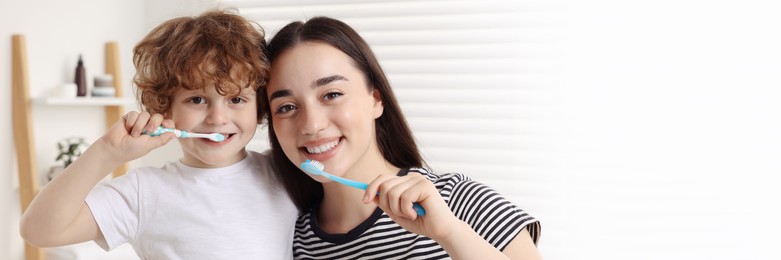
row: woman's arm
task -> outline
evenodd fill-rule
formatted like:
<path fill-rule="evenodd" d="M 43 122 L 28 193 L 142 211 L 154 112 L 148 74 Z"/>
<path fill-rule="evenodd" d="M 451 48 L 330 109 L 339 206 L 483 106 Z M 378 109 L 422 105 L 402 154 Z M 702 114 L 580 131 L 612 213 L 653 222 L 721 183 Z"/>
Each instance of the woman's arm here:
<path fill-rule="evenodd" d="M 542 258 L 536 246 L 533 241 L 529 232 L 525 227 L 507 246 L 504 250 L 503 253 L 512 259 L 521 259 L 538 260 Z"/>
<path fill-rule="evenodd" d="M 454 259 L 510 259 L 539 260 L 541 257 L 526 228 L 525 228 L 509 243 L 505 249 L 501 252 L 486 241 L 480 236 L 467 224 L 462 222 L 463 226 L 454 229 L 454 232 L 446 238 L 435 239 L 448 253 Z"/>
<path fill-rule="evenodd" d="M 454 259 L 540 259 L 539 254 L 528 232 L 524 227 L 502 252 L 482 237 L 467 223 L 457 218 L 447 205 L 433 184 L 421 175 L 412 174 L 401 177 L 391 176 L 380 176 L 369 184 L 364 202 L 369 202 L 373 201 L 379 205 L 388 216 L 401 226 L 412 232 L 426 236 L 434 240 Z M 411 206 L 413 202 L 417 202 L 425 208 L 426 216 L 417 216 Z M 379 191 L 380 195 L 374 196 Z"/>

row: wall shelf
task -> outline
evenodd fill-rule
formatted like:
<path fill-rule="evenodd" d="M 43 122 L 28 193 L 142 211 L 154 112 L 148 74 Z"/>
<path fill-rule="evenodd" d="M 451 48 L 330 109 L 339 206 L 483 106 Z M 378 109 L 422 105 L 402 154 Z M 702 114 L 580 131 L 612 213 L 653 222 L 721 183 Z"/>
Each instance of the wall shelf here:
<path fill-rule="evenodd" d="M 32 100 L 33 104 L 39 105 L 76 106 L 122 106 L 135 104 L 136 100 L 128 98 L 108 97 L 75 97 L 71 98 L 57 97 L 46 97 L 44 98 L 33 98 Z"/>
<path fill-rule="evenodd" d="M 113 76 L 114 81 L 115 97 L 31 98 L 29 94 L 29 75 L 27 59 L 26 41 L 24 35 L 12 35 L 12 76 L 12 115 L 14 143 L 18 167 L 19 189 L 22 212 L 26 210 L 39 190 L 39 173 L 36 166 L 35 138 L 33 134 L 32 113 L 32 104 L 64 106 L 91 106 L 103 108 L 105 111 L 106 129 L 110 128 L 124 113 L 124 105 L 133 104 L 134 100 L 122 97 L 121 79 L 118 44 L 114 42 L 107 42 L 105 46 L 105 73 Z M 46 256 L 42 249 L 25 243 L 25 260 L 43 260 Z M 125 163 L 113 171 L 112 177 L 120 176 L 127 171 L 129 164 Z"/>

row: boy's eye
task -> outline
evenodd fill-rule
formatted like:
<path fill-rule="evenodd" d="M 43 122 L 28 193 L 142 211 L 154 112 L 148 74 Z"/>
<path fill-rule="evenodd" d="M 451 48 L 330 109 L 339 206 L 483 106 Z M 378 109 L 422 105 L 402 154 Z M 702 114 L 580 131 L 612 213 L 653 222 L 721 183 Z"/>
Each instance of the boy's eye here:
<path fill-rule="evenodd" d="M 238 104 L 243 102 L 243 99 L 239 97 L 234 97 L 230 99 L 231 103 L 234 104 Z"/>
<path fill-rule="evenodd" d="M 193 97 L 189 99 L 189 102 L 196 104 L 201 104 L 205 102 L 205 99 L 201 97 Z"/>

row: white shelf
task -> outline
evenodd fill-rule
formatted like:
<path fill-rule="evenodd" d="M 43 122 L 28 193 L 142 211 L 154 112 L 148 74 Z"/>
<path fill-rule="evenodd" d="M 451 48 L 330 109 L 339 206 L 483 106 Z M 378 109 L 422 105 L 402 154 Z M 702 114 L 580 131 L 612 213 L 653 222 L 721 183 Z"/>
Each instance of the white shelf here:
<path fill-rule="evenodd" d="M 33 98 L 33 104 L 55 105 L 74 106 L 115 106 L 130 105 L 135 103 L 135 100 L 130 98 L 102 97 L 74 97 L 70 98 L 62 97 L 45 97 L 43 98 Z"/>

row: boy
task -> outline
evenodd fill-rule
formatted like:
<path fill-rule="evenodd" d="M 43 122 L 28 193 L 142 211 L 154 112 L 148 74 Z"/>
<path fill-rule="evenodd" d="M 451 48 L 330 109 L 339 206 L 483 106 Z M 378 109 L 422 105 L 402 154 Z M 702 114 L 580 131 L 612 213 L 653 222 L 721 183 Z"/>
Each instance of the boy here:
<path fill-rule="evenodd" d="M 225 11 L 209 11 L 199 16 L 171 19 L 152 30 L 134 49 L 134 63 L 138 72 L 133 82 L 138 86 L 138 96 L 146 111 L 127 113 L 73 163 L 39 193 L 23 216 L 21 227 L 22 235 L 29 243 L 44 247 L 65 245 L 93 240 L 107 251 L 127 241 L 142 259 L 276 259 L 291 258 L 291 242 L 297 211 L 294 205 L 274 175 L 266 155 L 246 151 L 245 146 L 252 139 L 260 117 L 256 90 L 266 84 L 269 64 L 263 50 L 265 42 L 261 28 L 239 16 Z M 140 157 L 174 139 L 172 132 L 154 138 L 142 132 L 155 130 L 160 125 L 198 133 L 222 133 L 226 138 L 221 143 L 199 138 L 179 139 L 184 156 L 181 160 L 169 163 L 160 168 L 147 167 L 130 170 L 126 175 L 107 182 L 98 184 L 111 170 L 123 163 Z"/>

